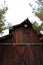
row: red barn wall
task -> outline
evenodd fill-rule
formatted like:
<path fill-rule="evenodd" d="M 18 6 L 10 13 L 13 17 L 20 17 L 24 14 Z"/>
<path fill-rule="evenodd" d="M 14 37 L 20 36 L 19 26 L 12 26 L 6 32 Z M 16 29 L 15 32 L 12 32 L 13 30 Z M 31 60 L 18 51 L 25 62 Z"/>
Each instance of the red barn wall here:
<path fill-rule="evenodd" d="M 40 41 L 38 35 L 33 29 L 28 27 L 29 28 L 22 27 L 20 28 L 14 29 L 11 36 L 10 36 L 1 42 L 3 42 L 6 43 L 4 42 L 9 43 L 40 43 Z"/>
<path fill-rule="evenodd" d="M 1 46 L 0 44 L 0 65 L 43 65 L 43 53 L 42 46 L 40 45 L 27 45 L 29 46 L 25 45 L 13 45 L 15 46 L 9 45 L 11 46 L 7 45 L 3 45 Z"/>
<path fill-rule="evenodd" d="M 17 28 L 17 29 L 13 31 L 13 35 L 12 42 L 21 43 L 39 43 L 40 41 L 37 33 L 30 28 Z"/>

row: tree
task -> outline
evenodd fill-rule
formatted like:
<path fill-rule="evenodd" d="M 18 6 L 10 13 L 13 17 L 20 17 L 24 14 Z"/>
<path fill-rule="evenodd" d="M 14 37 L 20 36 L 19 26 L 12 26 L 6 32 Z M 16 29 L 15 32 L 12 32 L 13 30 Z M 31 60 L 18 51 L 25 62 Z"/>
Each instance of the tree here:
<path fill-rule="evenodd" d="M 36 13 L 34 14 L 39 17 L 41 21 L 42 20 L 43 22 L 43 0 L 36 0 L 35 3 L 37 5 L 34 5 L 30 3 L 29 4 L 32 8 L 32 13 Z"/>
<path fill-rule="evenodd" d="M 4 9 L 0 9 L 0 32 L 3 32 L 1 31 L 5 29 L 4 26 L 5 25 L 4 22 L 6 21 L 5 18 L 4 14 L 6 13 L 7 9 L 6 10 Z"/>
<path fill-rule="evenodd" d="M 37 31 L 38 34 L 40 34 L 40 31 L 43 31 L 43 23 L 40 24 L 42 25 L 37 25 L 39 24 L 35 21 L 32 25 L 33 29 L 36 31 Z"/>
<path fill-rule="evenodd" d="M 40 19 L 41 20 L 43 21 L 43 0 L 37 0 L 39 1 L 35 1 L 38 5 L 37 12 L 35 13 L 37 17 L 38 16 Z"/>
<path fill-rule="evenodd" d="M 37 32 L 40 33 L 40 31 L 43 31 L 43 0 L 35 0 L 35 3 L 36 5 L 33 5 L 33 4 L 29 3 L 30 6 L 31 6 L 32 9 L 32 13 L 34 13 L 42 21 L 42 23 L 38 26 L 36 22 L 33 23 L 33 28 L 34 28 L 34 30 L 36 30 Z M 37 6 L 36 5 L 37 5 Z"/>
<path fill-rule="evenodd" d="M 5 20 L 6 22 L 5 18 L 5 14 L 8 9 L 7 7 L 3 7 L 2 10 L 0 7 L 0 34 L 2 31 L 3 30 L 5 29 Z"/>

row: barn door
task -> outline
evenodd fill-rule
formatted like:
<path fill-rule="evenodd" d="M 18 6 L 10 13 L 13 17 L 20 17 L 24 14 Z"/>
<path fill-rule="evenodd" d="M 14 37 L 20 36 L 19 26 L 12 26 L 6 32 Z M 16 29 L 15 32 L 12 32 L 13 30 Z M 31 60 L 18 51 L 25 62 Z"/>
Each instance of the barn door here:
<path fill-rule="evenodd" d="M 17 45 L 13 46 L 4 46 L 4 50 L 3 48 L 1 52 L 3 54 L 0 56 L 2 60 L 0 60 L 1 64 L 2 65 L 30 65 L 29 62 L 30 64 L 29 60 L 29 56 L 27 55 L 29 55 L 28 51 L 27 46 L 23 45 Z M 1 49 L 0 48 L 0 50 L 1 50 Z"/>
<path fill-rule="evenodd" d="M 27 46 L 23 45 L 16 45 L 18 46 L 14 46 L 13 49 L 13 65 L 30 65 L 29 56 L 27 55 L 29 55 L 28 51 Z"/>
<path fill-rule="evenodd" d="M 0 65 L 43 65 L 43 52 L 42 51 L 41 46 L 36 45 L 38 46 L 33 45 L 35 46 L 32 46 L 28 45 L 30 46 L 24 45 L 13 45 L 15 46 L 9 45 L 11 46 L 4 46 L 1 48 L 0 46 L 0 53 L 1 51 L 0 56 L 0 63 L 1 61 Z"/>

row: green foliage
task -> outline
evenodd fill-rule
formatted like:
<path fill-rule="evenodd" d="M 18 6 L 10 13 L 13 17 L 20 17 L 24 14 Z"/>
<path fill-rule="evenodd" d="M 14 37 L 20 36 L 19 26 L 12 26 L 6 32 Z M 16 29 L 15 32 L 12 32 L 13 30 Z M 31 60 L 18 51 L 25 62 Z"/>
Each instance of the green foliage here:
<path fill-rule="evenodd" d="M 2 32 L 2 30 L 6 29 L 4 28 L 5 22 L 6 21 L 5 18 L 5 14 L 8 9 L 7 7 L 3 7 L 3 9 L 0 8 L 0 32 Z"/>
<path fill-rule="evenodd" d="M 40 34 L 40 31 L 43 31 L 43 23 L 40 24 L 42 25 L 38 25 L 38 23 L 34 22 L 32 26 L 35 31 L 37 31 L 38 34 Z"/>
<path fill-rule="evenodd" d="M 32 7 L 32 12 L 36 14 L 35 15 L 39 17 L 41 21 L 42 20 L 43 22 L 43 0 L 37 0 L 34 2 L 38 5 L 37 6 L 30 4 L 32 3 L 28 4 Z"/>
<path fill-rule="evenodd" d="M 4 26 L 5 24 L 4 25 L 5 20 L 5 16 L 4 15 L 6 11 L 7 10 L 1 9 L 0 10 L 0 31 L 1 33 L 3 29 L 4 31 Z"/>
<path fill-rule="evenodd" d="M 34 13 L 42 22 L 39 26 L 38 23 L 34 22 L 32 26 L 35 31 L 37 31 L 37 32 L 39 35 L 41 30 L 43 33 L 43 0 L 36 0 L 35 3 L 36 5 L 37 3 L 37 6 L 32 4 L 32 3 L 29 4 L 32 9 L 32 13 Z M 40 39 L 41 41 L 43 38 L 42 36 Z"/>
<path fill-rule="evenodd" d="M 13 27 L 9 22 L 7 29 L 13 29 Z"/>

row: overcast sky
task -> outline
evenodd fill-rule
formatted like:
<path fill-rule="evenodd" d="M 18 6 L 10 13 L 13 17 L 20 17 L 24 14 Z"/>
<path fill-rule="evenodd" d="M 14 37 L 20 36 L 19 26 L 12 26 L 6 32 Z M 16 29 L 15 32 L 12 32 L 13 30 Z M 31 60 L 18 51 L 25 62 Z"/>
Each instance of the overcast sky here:
<path fill-rule="evenodd" d="M 32 22 L 36 20 L 36 21 L 40 23 L 38 18 L 33 15 L 32 12 L 31 7 L 30 9 L 29 3 L 33 3 L 35 6 L 35 2 L 34 1 L 36 0 L 6 0 L 6 2 L 8 6 L 8 10 L 6 14 L 6 20 L 7 18 L 8 22 L 12 22 L 10 23 L 14 25 L 19 24 L 23 21 L 28 17 L 28 19 Z"/>
<path fill-rule="evenodd" d="M 35 1 L 34 3 L 35 0 L 5 0 L 6 2 L 7 7 L 8 5 L 8 10 L 6 14 L 6 18 L 8 22 L 9 22 L 13 25 L 15 25 L 19 24 L 23 21 L 28 17 L 28 19 L 32 22 L 37 21 L 40 25 L 41 21 L 39 23 L 39 19 L 36 17 L 34 17 L 36 16 L 32 14 L 32 10 L 30 6 L 29 7 L 29 3 L 33 3 L 31 4 L 35 5 Z M 3 3 L 4 0 L 0 0 L 0 3 L 4 4 Z M 36 6 L 37 6 L 37 5 L 36 4 Z"/>
<path fill-rule="evenodd" d="M 31 22 L 37 21 L 40 25 L 41 21 L 36 17 L 34 16 L 36 15 L 32 14 L 32 10 L 30 6 L 29 7 L 29 3 L 33 3 L 31 4 L 35 5 L 35 1 L 34 3 L 35 0 L 5 0 L 6 2 L 7 7 L 8 5 L 8 10 L 6 14 L 6 18 L 8 22 L 9 22 L 13 25 L 15 25 L 19 24 L 23 21 L 28 17 L 28 18 L 30 21 Z M 2 3 L 2 5 L 4 0 L 0 0 L 0 5 Z M 37 5 L 36 4 L 36 6 L 37 6 Z M 2 6 L 0 6 L 0 7 L 1 7 Z"/>

